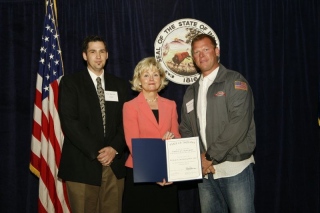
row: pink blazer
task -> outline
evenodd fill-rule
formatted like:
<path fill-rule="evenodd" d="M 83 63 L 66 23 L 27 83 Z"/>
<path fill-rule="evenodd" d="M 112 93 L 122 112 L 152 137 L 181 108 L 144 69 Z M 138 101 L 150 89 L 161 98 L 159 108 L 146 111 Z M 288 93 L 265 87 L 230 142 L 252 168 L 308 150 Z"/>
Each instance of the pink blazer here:
<path fill-rule="evenodd" d="M 153 113 L 144 97 L 142 91 L 137 97 L 130 101 L 124 103 L 123 110 L 123 121 L 125 137 L 128 148 L 129 146 L 130 153 L 127 160 L 125 165 L 131 168 L 133 167 L 132 152 L 132 145 L 131 138 L 162 138 L 167 131 L 172 132 L 175 136 L 175 138 L 180 138 L 178 127 L 178 116 L 175 102 L 171 100 L 163 98 L 159 96 L 158 97 L 159 124 L 157 121 Z"/>

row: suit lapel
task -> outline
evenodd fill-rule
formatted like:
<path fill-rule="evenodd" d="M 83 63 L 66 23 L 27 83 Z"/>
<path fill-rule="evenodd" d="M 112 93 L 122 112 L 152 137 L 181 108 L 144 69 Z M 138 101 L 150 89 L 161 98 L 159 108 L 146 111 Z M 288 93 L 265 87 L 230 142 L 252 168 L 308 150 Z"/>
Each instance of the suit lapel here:
<path fill-rule="evenodd" d="M 199 86 L 199 79 L 198 81 L 194 83 L 194 91 L 193 89 L 194 95 L 194 109 L 196 124 L 198 131 L 199 133 L 200 131 L 200 126 L 197 114 L 197 104 L 198 100 Z"/>
<path fill-rule="evenodd" d="M 161 129 L 168 118 L 166 118 L 166 116 L 170 116 L 172 114 L 169 111 L 170 107 L 168 107 L 165 101 L 162 97 L 158 96 L 158 101 L 159 117 L 159 128 Z"/>
<path fill-rule="evenodd" d="M 87 101 L 91 115 L 92 115 L 92 119 L 96 121 L 97 127 L 97 128 L 101 128 L 101 132 L 103 133 L 103 124 L 101 112 L 100 104 L 96 89 L 93 82 L 91 77 L 87 70 L 85 70 L 83 76 L 83 84 L 84 92 L 87 94 L 84 96 L 87 100 Z"/>
<path fill-rule="evenodd" d="M 105 91 L 110 91 L 114 90 L 113 87 L 112 81 L 110 81 L 110 77 L 109 79 L 106 73 L 106 71 L 104 71 L 105 75 L 104 73 L 105 89 Z M 110 112 L 111 108 L 108 104 L 107 105 L 105 100 L 105 108 L 106 116 L 108 116 Z M 107 117 L 106 118 L 107 120 Z"/>
<path fill-rule="evenodd" d="M 91 77 L 88 72 L 89 71 L 85 71 L 84 74 L 83 83 L 84 81 L 83 85 L 85 89 L 86 90 L 84 90 L 87 94 L 86 98 L 87 97 L 89 105 L 93 106 L 95 110 L 97 108 L 101 109 L 100 108 L 99 99 L 97 95 L 96 89 L 93 82 Z"/>
<path fill-rule="evenodd" d="M 106 136 L 108 136 L 111 130 L 109 126 L 112 116 L 113 118 L 113 113 L 115 112 L 114 105 L 112 104 L 107 104 L 106 100 L 105 102 L 105 106 L 106 122 Z M 106 91 L 116 91 L 116 89 L 113 82 L 110 78 L 106 72 L 105 70 L 104 72 L 105 90 Z"/>
<path fill-rule="evenodd" d="M 154 115 L 148 104 L 145 99 L 143 93 L 141 93 L 143 92 L 139 93 L 137 101 L 140 103 L 138 103 L 139 105 L 139 109 L 140 107 L 141 111 L 149 120 L 157 129 L 159 128 L 159 124 L 158 124 Z M 159 117 L 159 120 L 160 122 L 160 118 Z M 160 112 L 158 113 L 160 114 Z M 160 117 L 160 115 L 158 116 Z"/>

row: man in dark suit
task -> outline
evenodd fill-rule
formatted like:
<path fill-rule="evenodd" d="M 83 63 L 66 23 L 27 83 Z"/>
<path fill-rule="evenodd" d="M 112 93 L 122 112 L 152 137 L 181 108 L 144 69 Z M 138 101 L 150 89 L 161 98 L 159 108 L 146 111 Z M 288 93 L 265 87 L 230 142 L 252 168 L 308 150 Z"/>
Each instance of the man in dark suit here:
<path fill-rule="evenodd" d="M 58 177 L 66 181 L 68 196 L 72 212 L 75 213 L 92 213 L 96 212 L 121 213 L 122 199 L 124 184 L 125 169 L 124 164 L 126 159 L 124 152 L 126 148 L 124 137 L 122 118 L 122 107 L 127 98 L 127 85 L 125 81 L 107 73 L 104 69 L 105 64 L 108 57 L 108 52 L 106 43 L 100 36 L 89 36 L 84 40 L 82 48 L 83 59 L 87 62 L 87 70 L 63 77 L 60 83 L 59 90 L 59 113 L 64 134 L 64 141 L 59 169 Z M 101 88 L 101 93 L 98 95 L 99 88 Z"/>

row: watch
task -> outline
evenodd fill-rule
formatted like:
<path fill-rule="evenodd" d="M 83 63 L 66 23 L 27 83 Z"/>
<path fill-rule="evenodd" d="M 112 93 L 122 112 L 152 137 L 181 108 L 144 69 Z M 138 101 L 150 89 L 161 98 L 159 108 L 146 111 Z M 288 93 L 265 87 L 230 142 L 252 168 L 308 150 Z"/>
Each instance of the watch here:
<path fill-rule="evenodd" d="M 213 161 L 213 158 L 207 153 L 205 153 L 205 156 L 206 160 L 211 161 Z"/>

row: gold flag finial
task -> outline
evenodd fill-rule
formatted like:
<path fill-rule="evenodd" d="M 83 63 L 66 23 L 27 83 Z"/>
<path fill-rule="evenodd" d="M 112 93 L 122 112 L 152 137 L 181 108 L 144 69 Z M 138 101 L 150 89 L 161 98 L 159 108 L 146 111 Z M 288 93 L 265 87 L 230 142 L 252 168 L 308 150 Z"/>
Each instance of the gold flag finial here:
<path fill-rule="evenodd" d="M 58 21 L 57 12 L 57 7 L 56 0 L 53 0 L 54 18 L 55 21 L 57 26 L 58 26 L 58 24 L 57 19 Z M 46 8 L 46 14 L 47 12 L 47 8 L 48 4 L 51 4 L 51 0 L 45 0 Z"/>

